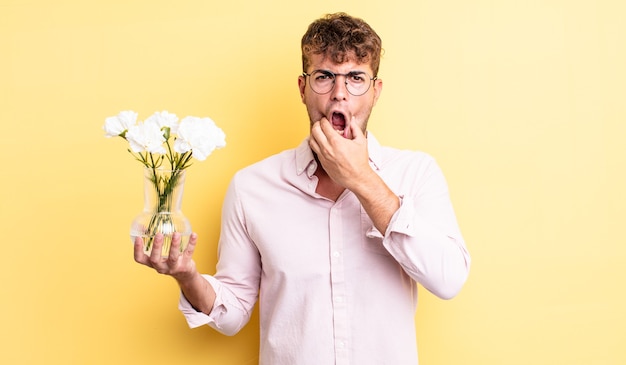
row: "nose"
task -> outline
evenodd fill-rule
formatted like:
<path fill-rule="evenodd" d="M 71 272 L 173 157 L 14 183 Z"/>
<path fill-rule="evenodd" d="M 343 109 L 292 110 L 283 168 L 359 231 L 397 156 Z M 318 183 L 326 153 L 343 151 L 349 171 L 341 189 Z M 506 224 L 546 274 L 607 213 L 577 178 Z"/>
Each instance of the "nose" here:
<path fill-rule="evenodd" d="M 348 97 L 347 96 L 349 93 L 347 89 L 348 82 L 347 81 L 347 76 L 343 75 L 336 75 L 333 89 L 331 91 L 331 96 L 333 100 L 344 100 Z M 342 80 L 340 81 L 339 79 L 341 76 Z"/>

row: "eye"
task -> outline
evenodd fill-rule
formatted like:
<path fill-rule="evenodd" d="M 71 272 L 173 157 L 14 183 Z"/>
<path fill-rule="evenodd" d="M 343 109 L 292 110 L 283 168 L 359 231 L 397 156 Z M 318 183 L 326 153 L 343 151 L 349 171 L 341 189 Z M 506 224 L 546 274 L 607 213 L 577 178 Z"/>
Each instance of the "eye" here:
<path fill-rule="evenodd" d="M 334 80 L 334 74 L 328 71 L 316 71 L 314 74 L 314 79 L 317 81 L 329 81 Z"/>
<path fill-rule="evenodd" d="M 364 83 L 366 80 L 365 74 L 360 72 L 353 72 L 355 73 L 350 73 L 349 76 L 350 81 L 354 83 Z"/>

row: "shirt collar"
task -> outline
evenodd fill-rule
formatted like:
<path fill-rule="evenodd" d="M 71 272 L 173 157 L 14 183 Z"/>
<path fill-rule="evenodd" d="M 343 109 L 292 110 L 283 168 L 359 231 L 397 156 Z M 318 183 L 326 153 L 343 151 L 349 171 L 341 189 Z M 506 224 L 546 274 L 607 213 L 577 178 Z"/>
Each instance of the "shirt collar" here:
<path fill-rule="evenodd" d="M 314 158 L 313 153 L 309 145 L 309 136 L 295 149 L 296 157 L 296 173 L 299 175 L 306 171 L 309 178 L 313 175 L 317 167 L 317 164 Z M 367 137 L 369 158 L 371 166 L 376 170 L 380 170 L 382 159 L 381 161 L 382 151 L 379 143 L 372 133 L 368 131 Z"/>

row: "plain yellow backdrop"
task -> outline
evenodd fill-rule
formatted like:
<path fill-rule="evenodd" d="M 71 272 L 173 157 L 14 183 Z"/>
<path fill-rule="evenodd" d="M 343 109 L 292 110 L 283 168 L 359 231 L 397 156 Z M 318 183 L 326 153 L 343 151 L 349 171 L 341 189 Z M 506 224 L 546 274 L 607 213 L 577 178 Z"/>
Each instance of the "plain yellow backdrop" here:
<path fill-rule="evenodd" d="M 228 146 L 189 168 L 183 208 L 201 238 L 195 257 L 202 272 L 214 272 L 221 203 L 227 184 L 236 170 L 275 152 L 297 145 L 308 134 L 308 121 L 297 90 L 297 76 L 301 71 L 299 40 L 309 22 L 328 12 L 345 11 L 365 19 L 382 35 L 385 52 L 380 71 L 385 86 L 369 127 L 384 144 L 427 151 L 437 159 L 447 178 L 460 224 L 474 261 L 469 280 L 458 298 L 443 302 L 422 289 L 416 318 L 421 365 L 626 364 L 626 240 L 623 235 L 626 217 L 626 38 L 624 1 L 513 0 L 329 1 L 199 1 L 129 0 L 85 1 L 1 0 L 0 5 L 0 153 L 3 171 L 0 180 L 1 283 L 2 287 L 0 353 L 4 364 L 192 364 L 247 365 L 257 363 L 258 316 L 238 335 L 226 338 L 207 327 L 190 330 L 177 310 L 178 291 L 174 282 L 134 263 L 128 232 L 131 219 L 142 209 L 142 173 L 121 139 L 106 139 L 101 128 L 106 117 L 128 109 L 137 111 L 142 119 L 161 109 L 180 115 L 210 116 L 226 133 Z"/>

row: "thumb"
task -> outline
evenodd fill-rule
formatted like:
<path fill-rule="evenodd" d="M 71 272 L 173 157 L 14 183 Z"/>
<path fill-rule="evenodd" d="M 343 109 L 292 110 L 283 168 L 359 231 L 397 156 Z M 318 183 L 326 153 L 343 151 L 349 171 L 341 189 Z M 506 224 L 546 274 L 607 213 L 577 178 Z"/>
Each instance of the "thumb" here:
<path fill-rule="evenodd" d="M 344 136 L 348 139 L 355 140 L 364 138 L 364 136 L 363 132 L 360 128 L 356 122 L 356 118 L 357 117 L 353 116 L 349 124 L 348 128 L 346 128 L 346 136 Z"/>

